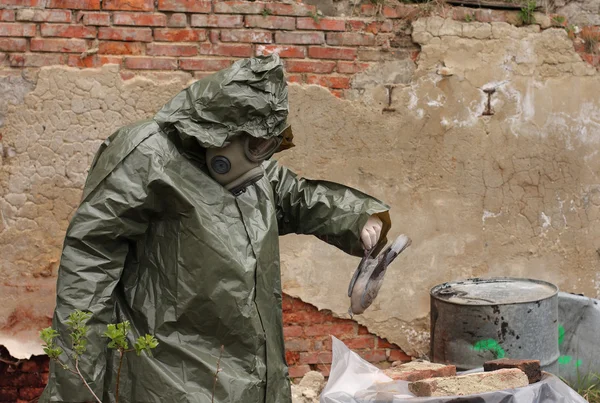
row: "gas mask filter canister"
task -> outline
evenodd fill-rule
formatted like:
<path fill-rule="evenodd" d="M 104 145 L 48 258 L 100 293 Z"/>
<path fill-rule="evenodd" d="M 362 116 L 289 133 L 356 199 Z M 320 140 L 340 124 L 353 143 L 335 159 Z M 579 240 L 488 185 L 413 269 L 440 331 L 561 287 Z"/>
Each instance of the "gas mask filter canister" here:
<path fill-rule="evenodd" d="M 219 183 L 235 195 L 242 193 L 247 187 L 255 183 L 264 176 L 264 170 L 261 166 L 262 162 L 270 158 L 278 148 L 283 140 L 281 136 L 268 139 L 256 138 L 246 134 L 236 136 L 227 144 L 223 147 L 219 148 L 208 148 L 206 151 L 206 159 L 210 175 Z"/>

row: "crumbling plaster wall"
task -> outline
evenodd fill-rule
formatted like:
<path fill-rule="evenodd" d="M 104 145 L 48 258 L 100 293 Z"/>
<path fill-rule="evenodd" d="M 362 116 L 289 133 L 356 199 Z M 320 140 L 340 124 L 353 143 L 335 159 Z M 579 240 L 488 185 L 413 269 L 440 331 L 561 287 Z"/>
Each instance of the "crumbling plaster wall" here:
<path fill-rule="evenodd" d="M 508 275 L 547 279 L 565 290 L 600 297 L 599 246 L 600 185 L 598 180 L 600 129 L 600 83 L 596 70 L 582 61 L 563 29 L 540 30 L 538 26 L 517 28 L 505 23 L 464 23 L 432 16 L 413 22 L 413 40 L 423 47 L 417 63 L 388 61 L 355 77 L 347 100 L 339 100 L 322 87 L 291 85 L 290 108 L 297 146 L 279 159 L 302 175 L 342 182 L 359 188 L 386 201 L 392 206 L 393 236 L 406 232 L 414 243 L 391 267 L 379 297 L 365 315 L 354 318 L 413 354 L 427 354 L 429 289 L 440 282 L 474 276 Z M 99 142 L 120 125 L 148 116 L 190 80 L 186 74 L 156 75 L 123 81 L 115 65 L 100 69 L 45 68 L 27 81 L 12 77 L 14 88 L 26 86 L 30 92 L 4 104 L 3 159 L 0 168 L 0 240 L 1 258 L 0 318 L 10 318 L 0 325 L 0 341 L 16 356 L 25 339 L 35 340 L 34 331 L 24 336 L 23 320 L 46 325 L 54 304 L 53 290 L 60 247 L 69 217 L 78 202 L 87 167 Z M 311 238 L 290 236 L 281 238 L 284 291 L 343 316 L 348 309 L 347 284 L 359 261 Z M 483 117 L 491 87 L 490 103 L 493 115 Z"/>

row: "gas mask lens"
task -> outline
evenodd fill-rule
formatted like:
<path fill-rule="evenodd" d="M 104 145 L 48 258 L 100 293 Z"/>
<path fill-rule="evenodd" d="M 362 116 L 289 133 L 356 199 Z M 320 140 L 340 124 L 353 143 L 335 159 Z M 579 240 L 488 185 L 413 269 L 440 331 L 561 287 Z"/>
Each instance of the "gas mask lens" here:
<path fill-rule="evenodd" d="M 278 148 L 281 143 L 283 138 L 279 136 L 275 138 L 266 139 L 260 138 L 256 138 L 251 136 L 247 136 L 244 149 L 246 155 L 248 159 L 254 162 L 261 162 L 271 157 Z"/>
<path fill-rule="evenodd" d="M 218 182 L 233 193 L 238 194 L 243 191 L 246 187 L 260 180 L 264 175 L 264 170 L 261 165 L 261 163 L 272 156 L 283 141 L 282 135 L 276 138 L 267 139 L 255 138 L 249 135 L 245 134 L 233 138 L 228 144 L 221 148 L 208 148 L 206 151 L 207 164 L 210 175 Z"/>

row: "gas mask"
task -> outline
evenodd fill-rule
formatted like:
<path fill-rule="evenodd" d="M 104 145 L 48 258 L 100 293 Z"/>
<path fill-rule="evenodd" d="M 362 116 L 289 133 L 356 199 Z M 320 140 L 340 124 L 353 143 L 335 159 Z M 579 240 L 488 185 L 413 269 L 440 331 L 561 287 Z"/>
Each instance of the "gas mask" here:
<path fill-rule="evenodd" d="M 264 176 L 264 170 L 260 164 L 270 158 L 279 148 L 283 140 L 283 135 L 269 139 L 257 138 L 247 134 L 242 134 L 232 138 L 230 142 L 223 147 L 219 148 L 208 148 L 206 151 L 206 159 L 209 172 L 213 179 L 215 180 L 235 195 L 242 193 L 247 187 L 255 183 Z"/>

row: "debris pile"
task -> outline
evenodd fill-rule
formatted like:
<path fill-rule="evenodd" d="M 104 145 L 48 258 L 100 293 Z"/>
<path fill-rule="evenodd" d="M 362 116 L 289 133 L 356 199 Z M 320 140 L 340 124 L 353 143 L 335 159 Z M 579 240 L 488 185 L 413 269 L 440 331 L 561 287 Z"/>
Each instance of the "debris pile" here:
<path fill-rule="evenodd" d="M 311 371 L 304 376 L 298 385 L 292 384 L 291 388 L 292 394 L 292 403 L 319 403 L 319 397 L 325 384 L 325 377 L 320 373 L 315 371 Z"/>
<path fill-rule="evenodd" d="M 395 381 L 402 380 L 410 382 L 409 391 L 418 397 L 443 396 L 458 396 L 473 395 L 502 390 L 518 388 L 540 381 L 541 377 L 540 360 L 520 360 L 503 359 L 486 362 L 483 372 L 457 376 L 455 366 L 451 365 L 437 364 L 425 361 L 415 361 L 408 363 L 393 363 L 392 367 L 382 371 Z"/>

